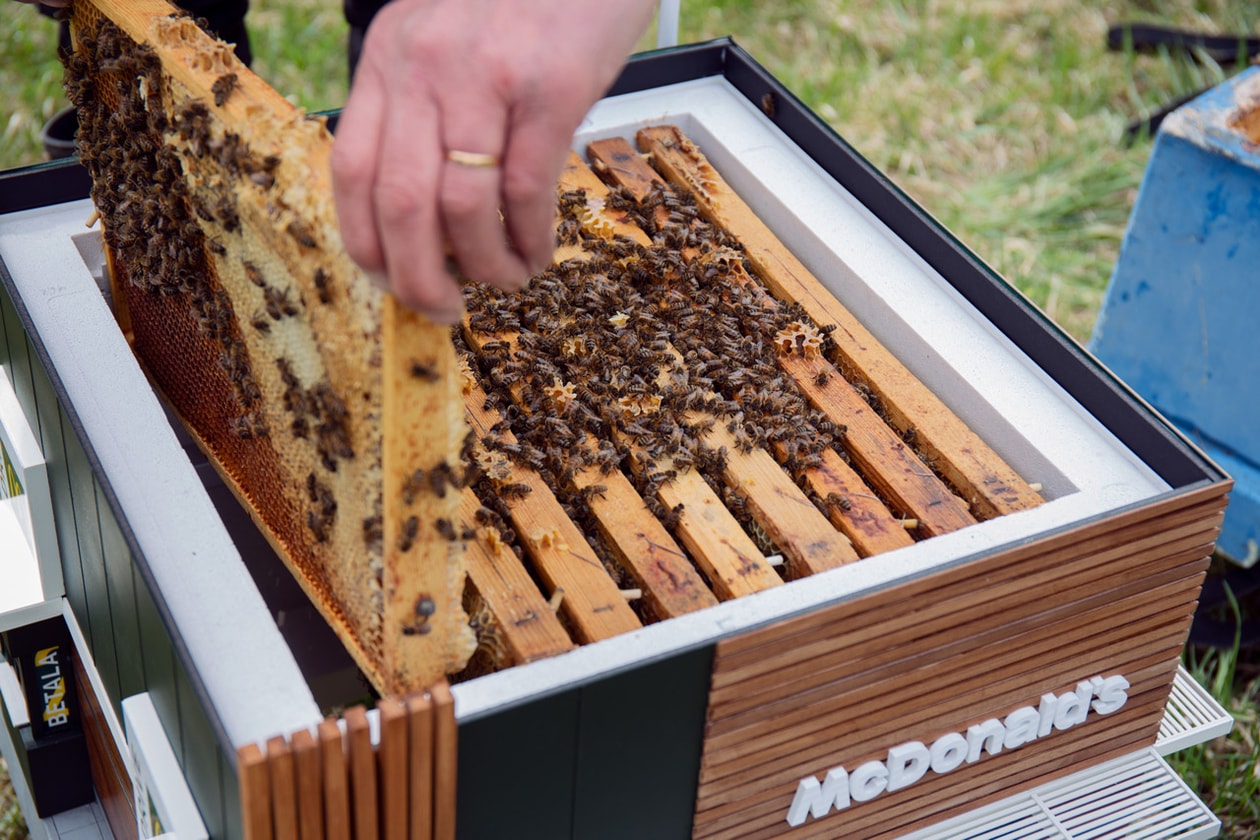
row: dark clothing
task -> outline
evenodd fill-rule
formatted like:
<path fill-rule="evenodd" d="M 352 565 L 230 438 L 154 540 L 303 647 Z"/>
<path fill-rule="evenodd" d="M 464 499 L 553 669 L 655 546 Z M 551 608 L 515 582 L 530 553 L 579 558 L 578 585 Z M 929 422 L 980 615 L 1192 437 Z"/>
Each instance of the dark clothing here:
<path fill-rule="evenodd" d="M 252 65 L 252 52 L 244 20 L 249 0 L 176 0 L 177 5 L 194 16 L 205 20 L 209 31 L 224 41 L 234 44 L 237 57 L 247 66 Z M 63 20 L 60 25 L 59 46 L 67 51 L 71 45 L 68 23 Z M 63 11 L 40 5 L 40 12 L 51 17 Z"/>
<path fill-rule="evenodd" d="M 348 61 L 350 76 L 352 80 L 360 57 L 364 38 L 368 27 L 375 15 L 390 0 L 343 0 L 343 8 L 346 19 L 350 26 L 348 46 Z"/>

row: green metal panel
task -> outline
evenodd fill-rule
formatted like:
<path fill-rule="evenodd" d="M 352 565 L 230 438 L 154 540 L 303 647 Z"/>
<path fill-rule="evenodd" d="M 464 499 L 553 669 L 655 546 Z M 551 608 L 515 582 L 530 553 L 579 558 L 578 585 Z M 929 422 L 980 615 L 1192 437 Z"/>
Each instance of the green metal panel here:
<path fill-rule="evenodd" d="M 457 833 L 460 840 L 498 840 L 504 838 L 555 840 L 571 837 L 580 690 L 574 689 L 460 724 L 458 737 L 457 806 Z"/>
<path fill-rule="evenodd" d="M 628 669 L 582 688 L 572 837 L 576 840 L 638 840 L 642 838 L 688 838 L 694 813 L 713 653 L 710 645 L 649 664 Z"/>
<path fill-rule="evenodd" d="M 94 476 L 85 452 L 65 427 L 65 454 L 71 477 L 69 490 L 70 504 L 78 539 L 79 555 L 78 571 L 82 576 L 86 602 L 86 614 L 75 613 L 91 647 L 92 655 L 106 690 L 116 708 L 119 701 L 117 662 L 113 639 L 111 607 L 96 497 Z"/>
<path fill-rule="evenodd" d="M 239 792 L 239 780 L 236 770 L 235 762 L 225 757 L 220 752 L 219 763 L 220 784 L 223 797 L 223 809 L 225 817 L 222 836 L 226 840 L 244 840 L 244 835 Z"/>
<path fill-rule="evenodd" d="M 175 676 L 177 659 L 156 605 L 148 587 L 142 584 L 135 587 L 135 601 L 141 641 L 141 655 L 143 662 L 145 683 L 151 699 L 175 753 L 182 760 L 184 752 L 182 729 L 180 723 L 180 710 Z"/>
<path fill-rule="evenodd" d="M 97 499 L 97 508 L 100 513 L 100 529 L 108 583 L 113 643 L 116 654 L 118 681 L 118 694 L 114 698 L 116 712 L 121 718 L 121 699 L 144 691 L 145 684 L 142 661 L 140 657 L 141 643 L 136 607 L 133 574 L 134 565 L 130 551 L 98 483 L 93 482 Z"/>
<path fill-rule="evenodd" d="M 211 837 L 223 837 L 224 815 L 219 763 L 222 758 L 220 746 L 203 712 L 200 703 L 181 663 L 177 661 L 175 674 L 183 748 L 180 760 L 186 778 L 201 811 L 202 818 Z"/>
<path fill-rule="evenodd" d="M 87 456 L 31 344 L 6 289 L 0 285 L 0 362 L 6 366 L 29 423 L 38 433 L 47 468 L 67 599 L 86 637 L 94 663 L 101 676 L 110 703 L 120 715 L 122 698 L 147 690 L 184 772 L 211 837 L 241 839 L 240 807 L 233 761 L 224 753 L 172 643 L 171 638 Z"/>

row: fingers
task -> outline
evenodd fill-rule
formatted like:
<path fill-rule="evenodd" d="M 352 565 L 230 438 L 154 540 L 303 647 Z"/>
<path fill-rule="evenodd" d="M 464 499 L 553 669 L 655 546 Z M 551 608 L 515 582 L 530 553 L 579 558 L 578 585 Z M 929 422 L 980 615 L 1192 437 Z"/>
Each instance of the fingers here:
<path fill-rule="evenodd" d="M 504 173 L 502 155 L 506 121 L 505 105 L 491 97 L 478 98 L 475 94 L 460 101 L 447 101 L 442 104 L 442 134 L 445 146 L 441 154 L 441 180 L 438 201 L 441 211 L 443 233 L 460 268 L 468 279 L 508 290 L 520 288 L 529 279 L 529 268 L 510 240 L 500 216 Z M 471 85 L 472 91 L 487 91 L 486 86 Z"/>
<path fill-rule="evenodd" d="M 502 189 L 506 226 L 512 242 L 531 273 L 538 273 L 551 263 L 556 245 L 555 241 L 556 185 L 569 147 L 570 133 L 564 120 L 534 118 L 523 119 L 512 127 L 508 136 Z"/>
<path fill-rule="evenodd" d="M 380 132 L 386 110 L 385 89 L 374 68 L 365 62 L 350 94 L 339 121 L 332 154 L 332 170 L 334 194 L 343 242 L 348 254 L 367 272 L 383 274 L 386 268 L 384 250 L 378 233 L 374 195 L 377 172 Z"/>
<path fill-rule="evenodd" d="M 425 314 L 439 323 L 456 323 L 462 310 L 463 298 L 459 286 L 445 270 L 443 226 L 436 198 L 442 182 L 443 154 L 437 105 L 424 92 L 409 86 L 394 94 L 392 105 L 385 115 L 380 136 L 376 179 L 372 197 L 390 288 L 402 304 Z"/>

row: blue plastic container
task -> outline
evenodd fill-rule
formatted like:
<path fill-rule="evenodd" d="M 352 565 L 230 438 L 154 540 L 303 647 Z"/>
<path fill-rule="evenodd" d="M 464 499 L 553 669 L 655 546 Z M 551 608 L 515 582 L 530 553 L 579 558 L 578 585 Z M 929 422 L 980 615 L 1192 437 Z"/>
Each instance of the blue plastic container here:
<path fill-rule="evenodd" d="M 1217 548 L 1245 566 L 1253 565 L 1260 554 L 1260 317 L 1260 144 L 1260 68 L 1251 68 L 1172 113 L 1160 127 L 1091 343 L 1092 352 L 1210 455 L 1236 482 Z"/>

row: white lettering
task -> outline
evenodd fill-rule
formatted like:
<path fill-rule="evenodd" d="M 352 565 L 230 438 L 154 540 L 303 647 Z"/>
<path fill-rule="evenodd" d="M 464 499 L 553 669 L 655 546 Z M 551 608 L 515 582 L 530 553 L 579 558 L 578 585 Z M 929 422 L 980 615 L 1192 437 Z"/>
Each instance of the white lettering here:
<path fill-rule="evenodd" d="M 1127 700 L 1127 691 L 1131 685 L 1122 675 L 1114 675 L 1103 680 L 1101 689 L 1096 692 L 1098 698 L 1092 705 L 1093 710 L 1102 715 L 1108 715 L 1122 707 Z"/>
<path fill-rule="evenodd" d="M 875 760 L 860 765 L 852 774 L 850 780 L 850 795 L 854 801 L 863 802 L 873 799 L 887 788 L 888 772 L 882 761 Z"/>
<path fill-rule="evenodd" d="M 1040 720 L 1037 735 L 1039 737 L 1043 737 L 1050 734 L 1054 721 L 1055 710 L 1057 705 L 1057 699 L 1055 695 L 1051 693 L 1046 693 L 1042 695 L 1039 707 Z"/>
<path fill-rule="evenodd" d="M 800 780 L 786 817 L 790 826 L 800 826 L 809 816 L 819 820 L 833 809 L 840 810 L 850 807 L 851 802 L 868 802 L 884 792 L 901 790 L 922 779 L 929 769 L 940 775 L 953 771 L 964 763 L 975 763 L 986 752 L 995 756 L 1005 749 L 1014 749 L 1057 731 L 1063 731 L 1085 721 L 1091 709 L 1101 715 L 1113 714 L 1127 702 L 1130 683 L 1121 674 L 1103 678 L 1098 676 L 1078 683 L 1075 689 L 1057 696 L 1048 692 L 1040 696 L 1038 707 L 1024 706 L 1011 711 L 1003 720 L 991 718 L 967 728 L 965 736 L 957 732 L 941 734 L 928 749 L 921 741 L 909 741 L 889 749 L 886 761 L 873 760 L 863 763 L 850 775 L 843 766 L 831 767 L 821 784 L 813 775 Z"/>
<path fill-rule="evenodd" d="M 1004 746 L 1008 749 L 1013 749 L 1030 742 L 1036 740 L 1040 716 L 1035 708 L 1026 705 L 1010 713 L 1003 721 L 1007 731 L 1004 738 Z"/>
<path fill-rule="evenodd" d="M 982 723 L 968 728 L 967 739 L 968 744 L 967 763 L 973 763 L 979 759 L 983 749 L 987 749 L 990 755 L 997 755 L 1002 751 L 1005 728 L 998 719 L 990 718 Z"/>
<path fill-rule="evenodd" d="M 945 774 L 955 769 L 963 763 L 967 756 L 968 746 L 966 738 L 959 733 L 949 733 L 935 740 L 931 748 L 931 769 L 938 774 Z"/>
<path fill-rule="evenodd" d="M 815 777 L 810 776 L 800 780 L 795 796 L 788 812 L 787 821 L 793 827 L 801 825 L 809 814 L 816 819 L 823 817 L 833 808 L 841 810 L 850 805 L 848 775 L 842 766 L 830 770 L 826 775 L 824 782 L 820 785 Z"/>
<path fill-rule="evenodd" d="M 889 750 L 887 762 L 888 776 L 886 789 L 890 792 L 903 788 L 918 781 L 929 769 L 930 753 L 922 742 L 912 741 Z"/>
<path fill-rule="evenodd" d="M 1077 724 L 1085 721 L 1093 695 L 1093 690 L 1088 681 L 1079 683 L 1075 692 L 1070 692 L 1060 695 L 1058 699 L 1058 706 L 1055 713 L 1054 725 L 1057 730 L 1064 731 Z"/>

